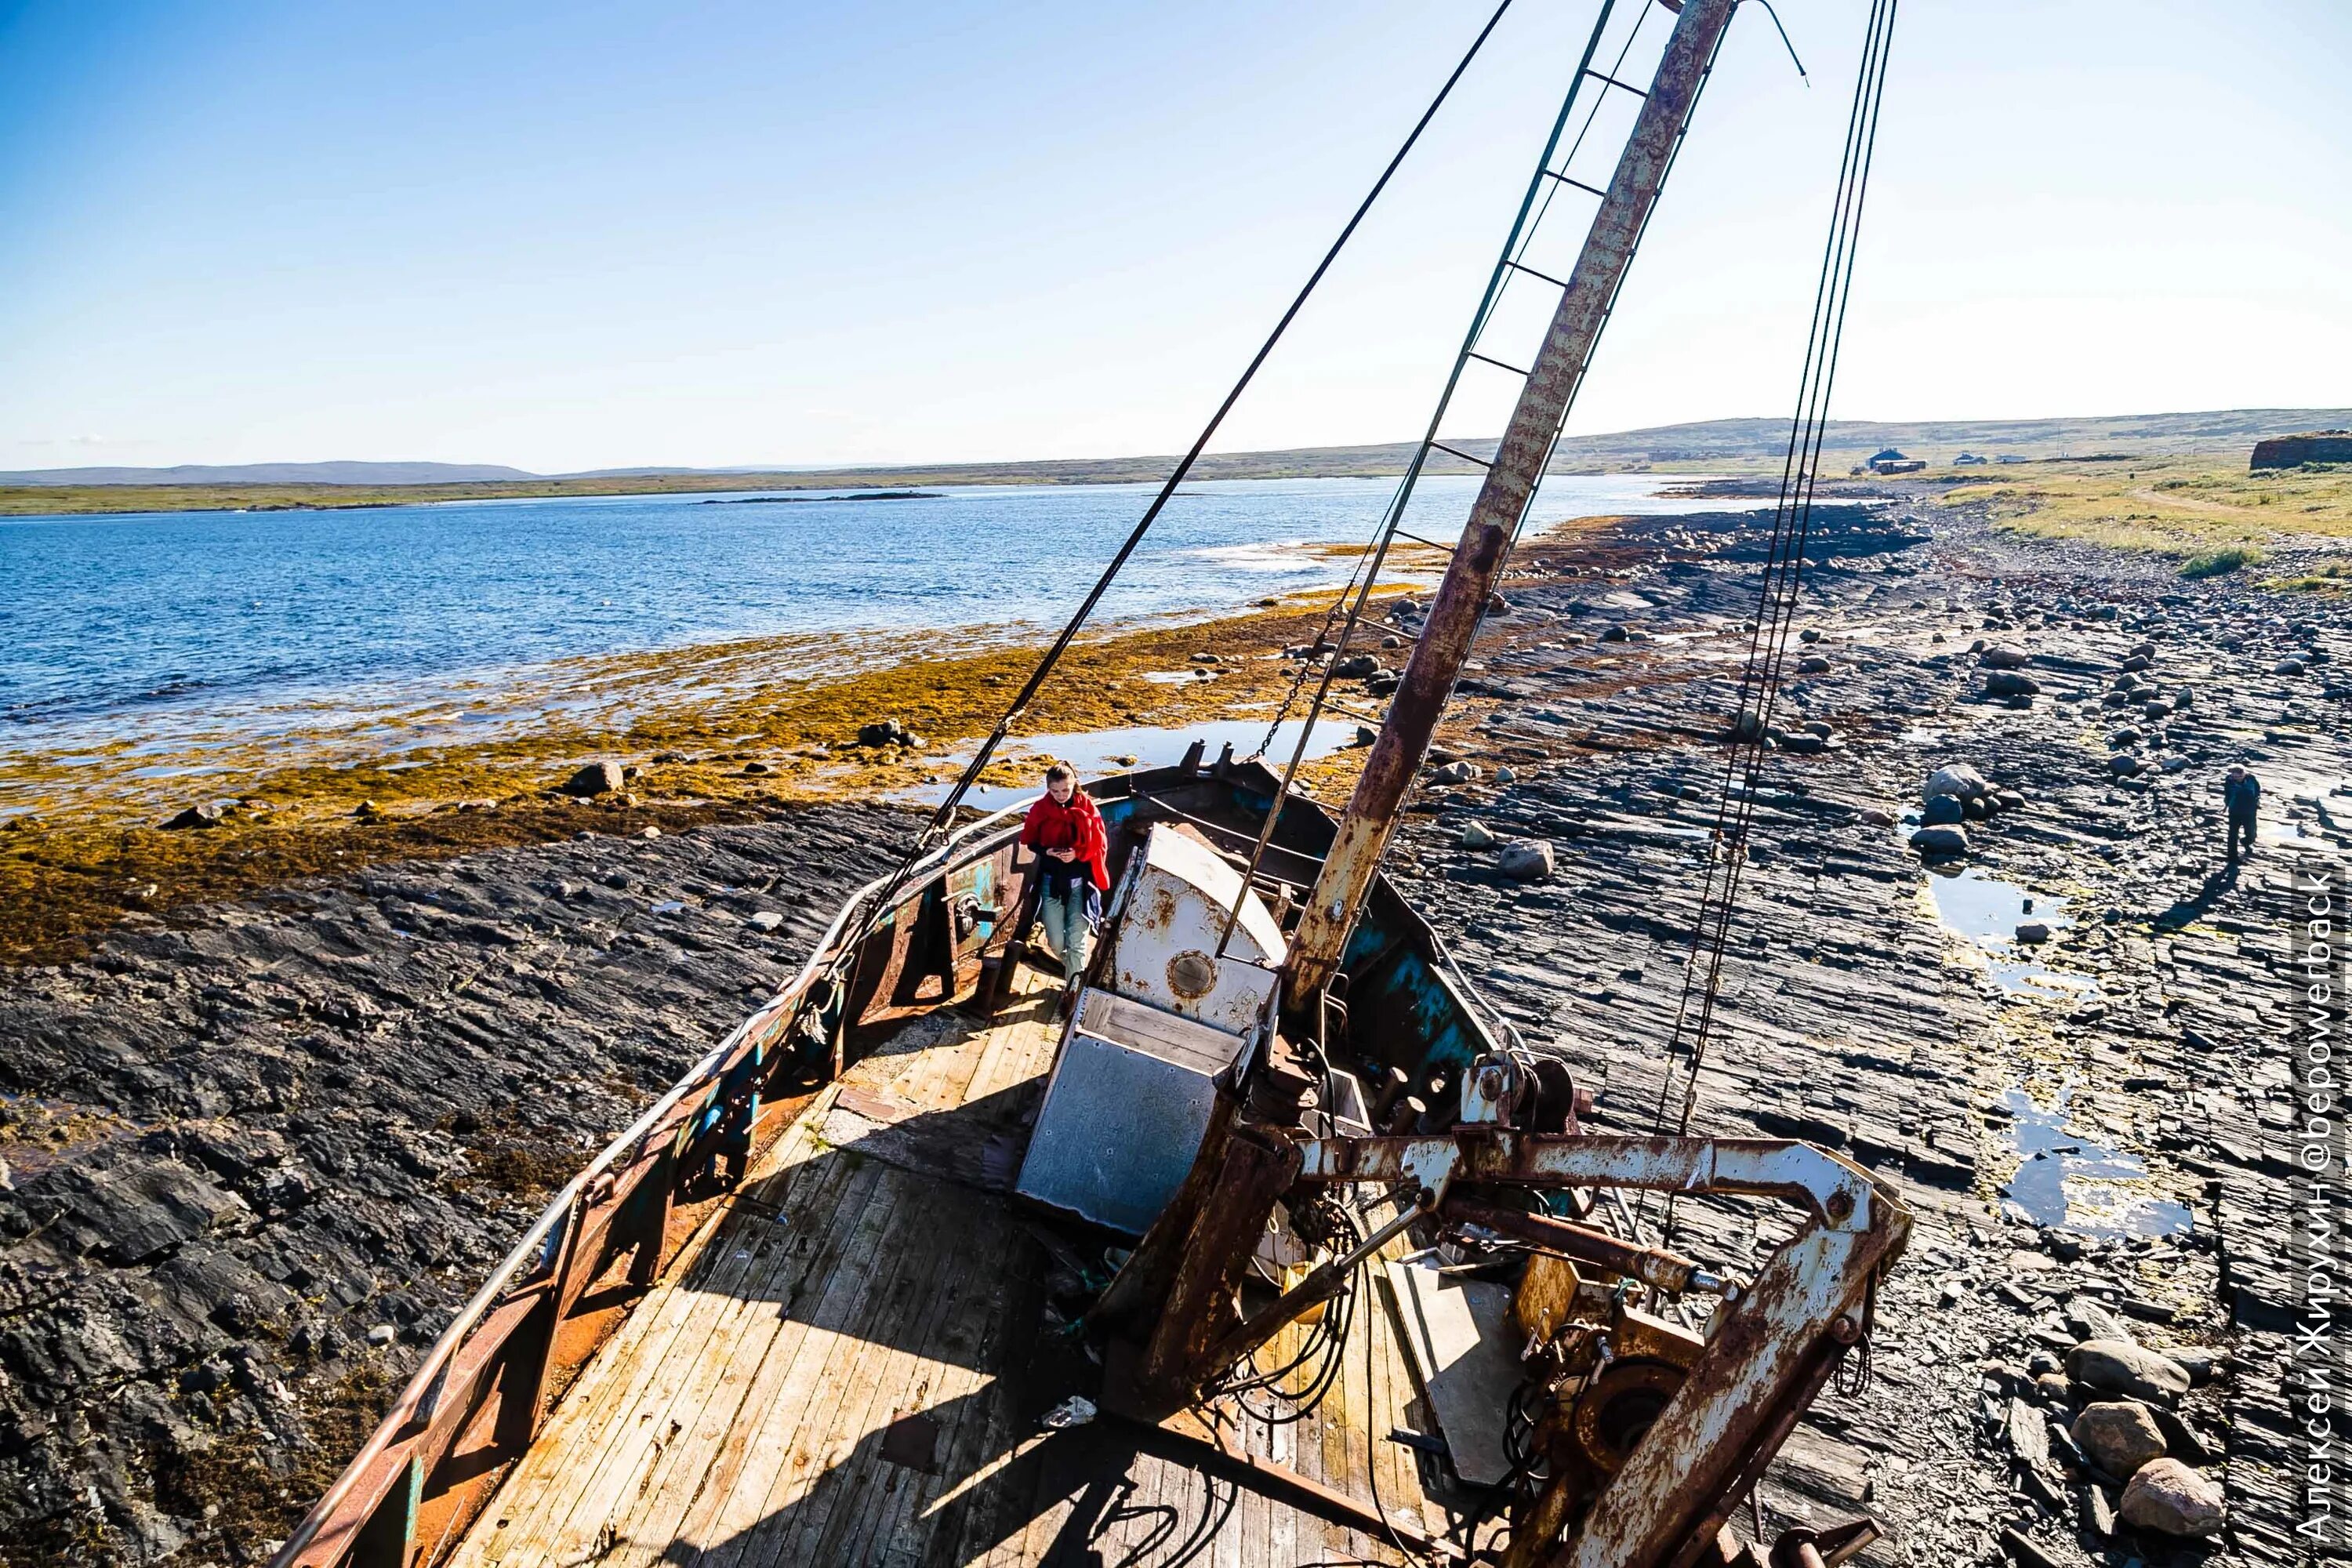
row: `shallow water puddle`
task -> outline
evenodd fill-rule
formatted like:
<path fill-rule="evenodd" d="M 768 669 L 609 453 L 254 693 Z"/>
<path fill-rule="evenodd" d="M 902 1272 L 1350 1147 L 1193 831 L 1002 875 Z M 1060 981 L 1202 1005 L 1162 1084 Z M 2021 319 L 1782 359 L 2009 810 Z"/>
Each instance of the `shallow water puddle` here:
<path fill-rule="evenodd" d="M 965 804 L 989 813 L 1034 799 L 1042 793 L 1044 759 L 1061 759 L 1077 769 L 1082 777 L 1177 764 L 1195 740 L 1204 742 L 1205 759 L 1213 763 L 1229 743 L 1237 758 L 1248 756 L 1266 739 L 1268 726 L 1261 721 L 1211 721 L 1177 728 L 1131 727 L 1021 737 L 1006 745 L 1007 761 L 1015 767 L 1027 767 L 1033 776 L 1015 785 L 978 785 L 965 795 Z M 1310 759 L 1326 755 L 1352 742 L 1357 726 L 1352 720 L 1327 718 L 1316 723 L 1306 753 Z M 1277 727 L 1272 743 L 1266 746 L 1265 762 L 1277 771 L 1286 764 L 1299 739 L 1300 721 L 1289 721 Z M 937 805 L 953 784 L 950 779 L 932 783 L 896 797 L 914 804 Z M 950 760 L 960 766 L 970 760 L 968 751 Z"/>
<path fill-rule="evenodd" d="M 2190 1228 L 2194 1218 L 2187 1205 L 2147 1194 L 2147 1167 L 2138 1156 L 2122 1152 L 2068 1124 L 2068 1108 L 2075 1087 L 2071 1078 L 2051 1108 L 2039 1107 L 2021 1086 L 2004 1092 L 2001 1103 L 2012 1113 L 2011 1147 L 2022 1161 L 2001 1194 L 2029 1222 L 2094 1237 L 2174 1235 Z"/>
<path fill-rule="evenodd" d="M 2064 898 L 2033 893 L 2021 885 L 1995 878 L 1972 866 L 1952 872 L 1931 868 L 1927 885 L 1940 921 L 1947 929 L 1981 950 L 1990 973 L 2006 994 L 2053 999 L 2096 994 L 2100 987 L 2093 977 L 2053 968 L 2021 956 L 2026 949 L 2014 933 L 2021 921 L 2038 921 L 2049 926 L 2053 936 L 2073 925 Z"/>
<path fill-rule="evenodd" d="M 2308 845 L 2333 847 L 2333 841 L 2305 829 L 2301 824 L 2275 814 L 2257 816 L 2257 839 L 2259 843 L 2290 846 Z"/>
<path fill-rule="evenodd" d="M 2352 793 L 2352 784 L 2335 773 L 2290 768 L 2274 763 L 2257 765 L 2255 772 L 2263 785 L 2263 799 L 2257 819 L 2257 843 L 2326 850 L 2337 847 L 2329 830 L 2338 828 L 2327 808 L 2329 799 Z"/>

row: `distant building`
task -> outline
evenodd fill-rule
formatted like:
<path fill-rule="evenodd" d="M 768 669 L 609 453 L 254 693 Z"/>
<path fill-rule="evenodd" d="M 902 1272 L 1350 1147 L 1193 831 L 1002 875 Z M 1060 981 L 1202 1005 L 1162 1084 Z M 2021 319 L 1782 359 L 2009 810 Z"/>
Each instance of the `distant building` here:
<path fill-rule="evenodd" d="M 2352 463 L 2352 431 L 2336 429 L 2267 438 L 2255 444 L 2249 468 L 2255 471 L 2293 468 L 2307 463 Z"/>
<path fill-rule="evenodd" d="M 1884 475 L 1889 475 L 1922 471 L 1927 466 L 1924 460 L 1910 458 L 1897 449 L 1890 447 L 1880 450 L 1867 460 L 1865 466 L 1870 471 Z"/>
<path fill-rule="evenodd" d="M 1985 457 L 1964 451 L 1952 459 L 1952 467 L 1986 465 L 1990 460 Z"/>

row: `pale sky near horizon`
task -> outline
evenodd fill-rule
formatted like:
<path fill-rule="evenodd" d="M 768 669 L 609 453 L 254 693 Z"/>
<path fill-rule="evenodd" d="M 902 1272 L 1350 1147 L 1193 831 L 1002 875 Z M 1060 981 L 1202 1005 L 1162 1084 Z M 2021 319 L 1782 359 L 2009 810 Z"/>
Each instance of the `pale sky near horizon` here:
<path fill-rule="evenodd" d="M 1441 0 L 1191 0 L 1183 6 L 499 3 L 382 7 L 269 0 L 0 0 L 0 468 L 367 458 L 506 463 L 534 469 L 1118 456 L 1181 449 L 1491 8 Z M 2338 1 L 1904 0 L 1835 414 L 1851 418 L 1990 418 L 2352 404 L 2352 11 Z M 1866 0 L 1776 0 L 1812 79 L 1801 85 L 1760 6 L 1744 7 L 1570 428 L 1577 433 L 1787 410 L 1793 393 Z M 1423 426 L 1598 4 L 1520 1 L 1218 446 L 1226 450 L 1407 438 Z M 1501 416 L 1473 395 L 1453 429 L 1491 435 Z"/>

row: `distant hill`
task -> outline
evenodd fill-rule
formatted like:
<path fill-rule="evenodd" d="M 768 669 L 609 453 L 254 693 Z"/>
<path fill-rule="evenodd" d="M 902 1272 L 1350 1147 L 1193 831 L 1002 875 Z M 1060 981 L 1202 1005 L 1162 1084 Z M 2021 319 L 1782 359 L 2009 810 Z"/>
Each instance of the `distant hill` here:
<path fill-rule="evenodd" d="M 1832 421 L 1825 433 L 1823 467 L 1834 470 L 1890 446 L 1942 465 L 1963 450 L 1992 458 L 2042 458 L 2111 453 L 2147 456 L 2233 451 L 2265 437 L 2352 423 L 2352 409 L 2249 409 L 2080 418 L 1908 422 Z M 1043 459 L 957 464 L 874 465 L 854 468 L 612 469 L 562 477 L 569 480 L 671 475 L 751 477 L 798 487 L 896 484 L 1145 482 L 1163 479 L 1176 459 L 1163 457 Z M 1620 471 L 1641 468 L 1777 466 L 1785 450 L 1790 426 L 1785 416 L 1726 419 L 1563 438 L 1553 458 L 1553 472 Z M 1192 472 L 1199 479 L 1397 474 L 1412 458 L 1414 443 L 1400 443 L 1205 454 Z M 1472 473 L 1475 466 L 1439 452 L 1427 466 L 1432 473 Z M 1447 443 L 1480 458 L 1490 457 L 1497 442 L 1488 437 L 1451 440 Z"/>
<path fill-rule="evenodd" d="M 97 467 L 0 472 L 0 485 L 74 486 L 115 485 L 246 485 L 257 484 L 376 486 L 533 479 L 541 477 L 513 467 L 425 462 L 327 461 L 231 465 L 184 465 L 157 468 Z"/>
<path fill-rule="evenodd" d="M 1160 482 L 1176 460 L 1163 456 L 854 468 L 617 468 L 549 477 L 499 466 L 362 462 L 58 469 L 0 475 L 0 515 L 93 514 L 196 510 L 335 510 L 430 501 L 664 493 L 869 489 L 958 485 L 1059 485 Z M 2242 464 L 2263 437 L 2352 425 L 2352 408 L 2239 410 L 2059 419 L 1906 422 L 1834 421 L 1828 426 L 1820 468 L 1832 476 L 1890 447 L 1940 468 L 1965 452 L 1995 463 L 2103 456 L 2160 457 L 2207 455 Z M 1726 419 L 1562 439 L 1552 463 L 1554 472 L 1777 472 L 1789 434 L 1785 418 Z M 1197 480 L 1397 475 L 1412 458 L 1414 444 L 1398 443 L 1205 455 L 1192 471 Z M 1428 472 L 1475 474 L 1475 464 L 1438 452 Z M 1491 456 L 1496 441 L 1462 437 L 1448 443 L 1477 458 Z"/>
<path fill-rule="evenodd" d="M 1888 447 L 1942 466 L 1963 451 L 1992 458 L 2035 459 L 2110 454 L 2146 457 L 2247 451 L 2257 439 L 2347 421 L 2352 410 L 2255 409 L 2083 418 L 1912 422 L 1830 421 L 1824 432 L 1822 468 L 1832 473 Z M 1561 439 L 1550 468 L 1562 473 L 1638 469 L 1778 467 L 1785 452 L 1790 426 L 1785 417 L 1724 419 Z M 1209 456 L 1194 470 L 1202 478 L 1242 477 L 1276 470 L 1299 474 L 1398 472 L 1412 457 L 1412 443 Z M 1465 438 L 1447 443 L 1479 458 L 1492 457 L 1496 440 Z M 1430 472 L 1476 472 L 1473 465 L 1436 453 Z"/>
<path fill-rule="evenodd" d="M 2135 456 L 2181 455 L 2247 450 L 2262 437 L 2317 427 L 2315 422 L 2344 422 L 2347 410 L 2244 409 L 2237 410 L 2074 418 L 1906 422 L 1831 421 L 1825 429 L 1825 458 L 1869 453 L 1891 447 L 1940 466 L 1963 450 L 1984 456 L 2036 458 L 2115 454 Z M 1727 459 L 1780 458 L 1785 450 L 1790 423 L 1784 418 L 1740 418 L 1563 439 L 1554 458 L 1554 469 L 1621 468 L 1644 461 L 1655 466 L 1704 464 Z M 1489 447 L 1468 447 L 1483 456 Z"/>

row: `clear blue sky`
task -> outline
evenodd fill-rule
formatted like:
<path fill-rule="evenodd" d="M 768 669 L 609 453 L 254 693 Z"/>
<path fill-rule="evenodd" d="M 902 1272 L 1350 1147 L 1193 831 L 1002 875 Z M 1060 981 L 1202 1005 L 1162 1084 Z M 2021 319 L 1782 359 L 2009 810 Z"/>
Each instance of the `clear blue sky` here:
<path fill-rule="evenodd" d="M 1486 15 L 1486 5 L 1411 0 L 995 5 L 268 3 L 0 0 L 0 467 L 426 458 L 535 468 L 927 460 L 1168 452 L 1185 442 Z M 1836 413 L 1855 417 L 2009 416 L 2352 403 L 2352 9 L 2340 0 L 1906 0 Z M 1588 431 L 1785 410 L 1791 397 L 1864 0 L 1778 0 L 1813 80 L 1801 86 L 1759 6 L 1746 6 L 1571 427 Z M 1402 438 L 1418 431 L 1593 13 L 1591 0 L 1520 0 L 1491 50 L 1220 446 L 1230 448 Z"/>

